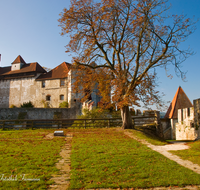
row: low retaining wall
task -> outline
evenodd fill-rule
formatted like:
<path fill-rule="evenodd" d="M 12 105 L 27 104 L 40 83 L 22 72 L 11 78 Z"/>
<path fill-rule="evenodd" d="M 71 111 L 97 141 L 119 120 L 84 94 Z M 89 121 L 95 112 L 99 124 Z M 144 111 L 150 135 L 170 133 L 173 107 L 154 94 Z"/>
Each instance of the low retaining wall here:
<path fill-rule="evenodd" d="M 77 107 L 73 107 L 75 108 L 0 108 L 0 120 L 17 119 L 31 119 L 35 120 L 40 119 L 59 119 L 57 118 L 64 119 L 75 119 L 79 114 L 80 116 L 80 109 Z M 20 116 L 21 115 L 25 118 L 20 118 Z"/>

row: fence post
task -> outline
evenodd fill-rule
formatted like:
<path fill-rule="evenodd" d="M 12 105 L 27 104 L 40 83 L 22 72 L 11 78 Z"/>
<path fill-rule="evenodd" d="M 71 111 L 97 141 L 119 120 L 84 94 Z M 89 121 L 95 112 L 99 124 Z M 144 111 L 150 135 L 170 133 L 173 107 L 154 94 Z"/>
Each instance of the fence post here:
<path fill-rule="evenodd" d="M 108 128 L 110 128 L 110 119 L 108 119 Z"/>
<path fill-rule="evenodd" d="M 3 131 L 5 126 L 5 121 L 3 121 Z"/>
<path fill-rule="evenodd" d="M 33 131 L 33 119 L 31 122 L 31 127 Z"/>
<path fill-rule="evenodd" d="M 86 120 L 84 120 L 84 126 L 86 130 Z"/>

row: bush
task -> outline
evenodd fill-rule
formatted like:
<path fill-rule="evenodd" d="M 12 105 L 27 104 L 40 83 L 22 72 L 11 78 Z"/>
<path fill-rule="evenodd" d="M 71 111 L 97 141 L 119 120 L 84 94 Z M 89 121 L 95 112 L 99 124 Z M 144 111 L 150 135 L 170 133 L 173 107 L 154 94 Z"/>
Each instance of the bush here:
<path fill-rule="evenodd" d="M 59 104 L 59 108 L 68 108 L 68 102 L 64 101 L 63 102 Z"/>
<path fill-rule="evenodd" d="M 9 107 L 11 108 L 15 108 L 17 107 L 13 104 Z"/>
<path fill-rule="evenodd" d="M 33 108 L 34 106 L 30 100 L 29 102 L 24 102 L 22 105 L 21 103 L 21 108 Z"/>
<path fill-rule="evenodd" d="M 44 108 L 50 108 L 50 105 L 47 101 L 43 100 L 40 102 L 43 104 Z"/>

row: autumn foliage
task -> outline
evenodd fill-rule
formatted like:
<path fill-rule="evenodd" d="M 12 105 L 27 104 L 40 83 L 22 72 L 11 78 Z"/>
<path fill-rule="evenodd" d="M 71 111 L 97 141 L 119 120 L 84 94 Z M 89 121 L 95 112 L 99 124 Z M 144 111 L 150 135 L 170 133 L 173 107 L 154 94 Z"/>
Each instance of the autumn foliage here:
<path fill-rule="evenodd" d="M 166 0 L 75 0 L 71 0 L 71 6 L 64 9 L 60 16 L 59 22 L 62 29 L 62 35 L 66 34 L 70 34 L 70 40 L 66 47 L 66 52 L 71 52 L 74 56 L 72 61 L 80 70 L 77 75 L 76 87 L 83 86 L 78 90 L 91 89 L 98 84 L 99 93 L 103 96 L 102 101 L 106 102 L 107 106 L 112 96 L 112 100 L 121 110 L 123 122 L 123 128 L 132 128 L 129 110 L 129 106 L 138 105 L 139 101 L 143 101 L 146 105 L 151 104 L 160 104 L 160 98 L 157 91 L 155 91 L 156 81 L 156 68 L 161 66 L 167 69 L 168 64 L 173 64 L 176 71 L 180 73 L 182 78 L 184 75 L 179 66 L 192 52 L 188 50 L 180 50 L 180 44 L 194 31 L 195 22 L 182 15 L 175 15 L 167 16 L 168 5 Z"/>

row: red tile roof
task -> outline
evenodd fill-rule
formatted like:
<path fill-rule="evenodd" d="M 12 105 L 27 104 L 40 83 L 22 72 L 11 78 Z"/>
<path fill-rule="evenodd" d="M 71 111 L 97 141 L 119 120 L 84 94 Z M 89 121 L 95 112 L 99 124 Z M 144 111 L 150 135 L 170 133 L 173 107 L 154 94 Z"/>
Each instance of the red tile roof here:
<path fill-rule="evenodd" d="M 28 63 L 28 65 L 20 55 L 13 61 L 12 65 L 13 64 L 19 63 L 23 63 L 23 64 L 20 70 L 15 70 L 13 71 L 11 70 L 12 66 L 4 67 L 0 67 L 0 77 L 1 79 L 5 79 L 10 77 L 14 77 L 18 75 L 18 77 L 21 76 L 17 74 L 25 73 L 23 74 L 27 73 L 29 75 L 28 73 L 46 73 L 45 69 L 44 69 L 36 62 L 32 63 Z"/>
<path fill-rule="evenodd" d="M 11 71 L 11 67 L 7 67 L 5 70 L 5 68 L 0 68 L 0 74 L 4 76 L 7 75 L 17 74 L 22 73 L 34 72 L 41 73 L 46 73 L 46 72 L 36 61 L 35 63 L 31 63 L 23 65 L 21 69 L 19 70 L 17 70 Z M 1 69 L 3 70 L 3 73 L 1 73 Z M 5 71 L 7 70 L 7 72 L 4 72 Z"/>
<path fill-rule="evenodd" d="M 64 62 L 58 66 L 47 73 L 45 74 L 40 75 L 36 80 L 47 80 L 56 79 L 60 79 L 68 77 L 68 73 L 72 66 L 71 64 Z"/>
<path fill-rule="evenodd" d="M 178 118 L 178 109 L 188 108 L 193 106 L 191 102 L 181 87 L 179 87 L 171 103 L 165 116 L 165 118 L 175 119 Z"/>
<path fill-rule="evenodd" d="M 23 58 L 19 55 L 12 63 L 13 64 L 18 63 L 22 63 L 26 64 L 26 63 Z"/>
<path fill-rule="evenodd" d="M 0 75 L 1 75 L 10 71 L 11 71 L 11 66 L 7 66 L 9 67 L 0 67 Z"/>

